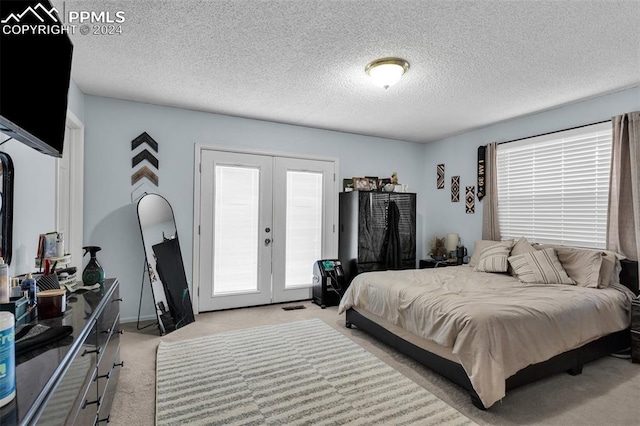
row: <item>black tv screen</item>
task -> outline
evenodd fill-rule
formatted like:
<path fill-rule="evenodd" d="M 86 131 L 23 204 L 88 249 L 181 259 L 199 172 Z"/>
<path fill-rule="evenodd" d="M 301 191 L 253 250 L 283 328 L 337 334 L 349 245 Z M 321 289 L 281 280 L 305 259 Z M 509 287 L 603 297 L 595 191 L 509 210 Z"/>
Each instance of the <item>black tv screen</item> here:
<path fill-rule="evenodd" d="M 0 5 L 0 132 L 16 139 L 46 154 L 61 158 L 64 139 L 73 46 L 56 11 L 48 0 L 32 1 L 13 1 L 1 0 Z"/>

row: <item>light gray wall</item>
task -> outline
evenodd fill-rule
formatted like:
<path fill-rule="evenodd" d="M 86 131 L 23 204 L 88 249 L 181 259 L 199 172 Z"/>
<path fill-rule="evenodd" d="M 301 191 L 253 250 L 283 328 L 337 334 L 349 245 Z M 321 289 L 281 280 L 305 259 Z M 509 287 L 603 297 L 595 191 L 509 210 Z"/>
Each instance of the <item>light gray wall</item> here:
<path fill-rule="evenodd" d="M 68 107 L 79 120 L 84 123 L 85 96 L 72 79 L 71 79 L 68 94 Z"/>
<path fill-rule="evenodd" d="M 194 145 L 199 144 L 339 158 L 340 180 L 356 176 L 390 176 L 393 171 L 398 171 L 400 183 L 408 183 L 410 191 L 417 192 L 420 201 L 424 174 L 422 164 L 424 146 L 418 144 L 233 117 L 92 96 L 85 96 L 85 152 L 84 243 L 103 247 L 98 257 L 108 275 L 120 278 L 123 293 L 122 318 L 126 320 L 134 319 L 137 312 L 144 257 L 135 207 L 131 202 L 131 140 L 146 130 L 159 144 L 159 182 L 158 193 L 166 197 L 173 206 L 188 280 L 191 284 L 192 262 Z M 147 281 L 143 303 L 143 317 L 153 317 L 153 306 Z M 419 213 L 417 233 L 422 236 L 423 217 Z"/>
<path fill-rule="evenodd" d="M 424 147 L 425 188 L 422 194 L 423 208 L 422 212 L 425 218 L 424 237 L 425 242 L 436 236 L 442 236 L 450 232 L 456 232 L 460 234 L 463 244 L 468 248 L 471 255 L 474 240 L 481 239 L 483 204 L 476 199 L 476 207 L 475 214 L 466 214 L 464 206 L 464 186 L 477 186 L 477 147 L 492 142 L 502 142 L 607 120 L 616 115 L 640 109 L 640 86 L 630 89 L 564 106 L 551 110 L 503 122 L 429 144 Z M 461 175 L 461 199 L 459 203 L 451 203 L 450 198 L 450 179 L 456 175 Z M 445 189 L 436 189 L 436 166 L 445 163 Z"/>

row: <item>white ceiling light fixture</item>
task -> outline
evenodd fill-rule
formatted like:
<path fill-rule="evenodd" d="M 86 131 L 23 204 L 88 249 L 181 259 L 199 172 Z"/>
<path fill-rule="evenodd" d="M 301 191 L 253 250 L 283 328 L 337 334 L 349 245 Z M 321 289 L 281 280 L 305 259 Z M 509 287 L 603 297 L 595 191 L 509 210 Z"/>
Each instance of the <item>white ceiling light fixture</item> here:
<path fill-rule="evenodd" d="M 409 64 L 406 60 L 398 58 L 389 57 L 387 58 L 378 59 L 368 64 L 365 69 L 365 72 L 371 77 L 375 84 L 385 89 L 387 89 L 397 83 L 409 68 Z"/>

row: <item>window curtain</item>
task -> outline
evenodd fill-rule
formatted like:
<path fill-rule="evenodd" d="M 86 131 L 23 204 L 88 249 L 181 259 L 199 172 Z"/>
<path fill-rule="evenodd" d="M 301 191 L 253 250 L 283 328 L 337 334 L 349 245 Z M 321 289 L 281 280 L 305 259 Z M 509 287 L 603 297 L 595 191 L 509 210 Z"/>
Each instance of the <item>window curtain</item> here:
<path fill-rule="evenodd" d="M 485 195 L 483 199 L 483 216 L 482 239 L 488 240 L 501 241 L 501 236 L 499 227 L 498 214 L 497 187 L 497 143 L 494 142 L 486 145 L 485 154 Z"/>
<path fill-rule="evenodd" d="M 607 239 L 607 249 L 620 253 L 633 260 L 638 260 L 640 256 L 640 120 L 640 111 L 613 117 L 612 122 L 613 127 L 612 138 L 612 156 L 608 210 Z"/>

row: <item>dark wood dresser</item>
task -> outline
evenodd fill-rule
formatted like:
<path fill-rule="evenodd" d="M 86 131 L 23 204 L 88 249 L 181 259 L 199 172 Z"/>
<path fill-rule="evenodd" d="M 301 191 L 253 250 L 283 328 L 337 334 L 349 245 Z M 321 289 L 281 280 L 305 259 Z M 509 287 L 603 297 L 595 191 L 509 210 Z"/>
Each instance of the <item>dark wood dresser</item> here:
<path fill-rule="evenodd" d="M 120 310 L 119 284 L 116 279 L 106 279 L 102 289 L 68 296 L 66 312 L 62 317 L 38 322 L 48 326 L 69 325 L 73 327 L 73 334 L 54 345 L 23 355 L 16 359 L 16 398 L 0 410 L 0 425 L 42 424 L 47 425 L 92 425 L 109 422 L 110 411 L 122 363 L 119 354 L 119 338 L 121 332 L 119 328 Z"/>

